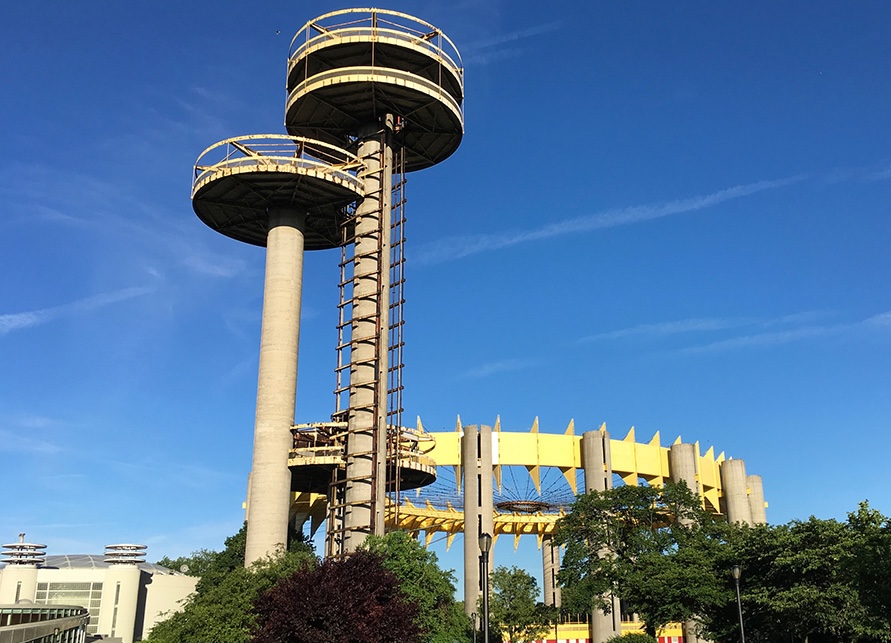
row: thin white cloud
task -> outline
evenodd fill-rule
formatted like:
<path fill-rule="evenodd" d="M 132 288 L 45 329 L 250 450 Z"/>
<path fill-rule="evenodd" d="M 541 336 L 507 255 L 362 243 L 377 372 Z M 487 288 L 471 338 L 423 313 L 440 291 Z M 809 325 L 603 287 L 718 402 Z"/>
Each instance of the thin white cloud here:
<path fill-rule="evenodd" d="M 822 180 L 829 184 L 834 184 L 853 181 L 862 182 L 873 182 L 891 179 L 891 163 L 876 163 L 866 166 L 851 166 L 837 167 L 830 170 L 822 176 Z"/>
<path fill-rule="evenodd" d="M 0 451 L 22 454 L 29 454 L 50 455 L 58 453 L 63 449 L 57 445 L 42 439 L 23 435 L 16 432 L 0 429 Z"/>
<path fill-rule="evenodd" d="M 524 52 L 523 48 L 513 47 L 504 48 L 500 46 L 558 30 L 562 24 L 558 21 L 553 22 L 490 37 L 479 41 L 473 42 L 461 46 L 462 58 L 465 63 L 487 64 L 495 61 L 518 56 Z"/>
<path fill-rule="evenodd" d="M 870 330 L 879 329 L 883 330 L 891 328 L 891 310 L 872 316 L 861 321 L 826 325 L 811 325 L 783 330 L 752 334 L 729 338 L 697 346 L 680 349 L 679 353 L 698 353 L 722 351 L 753 347 L 773 346 L 822 337 L 848 334 L 864 329 Z"/>
<path fill-rule="evenodd" d="M 429 265 L 462 258 L 487 251 L 509 247 L 528 242 L 626 225 L 699 210 L 764 191 L 779 188 L 803 180 L 804 174 L 776 180 L 767 180 L 730 187 L 713 193 L 657 204 L 652 204 L 605 210 L 593 214 L 555 222 L 541 227 L 523 231 L 446 238 L 426 245 L 419 250 L 416 262 Z"/>
<path fill-rule="evenodd" d="M 22 427 L 33 429 L 44 429 L 59 424 L 59 421 L 54 419 L 39 415 L 22 415 L 15 418 L 15 424 Z"/>
<path fill-rule="evenodd" d="M 0 336 L 4 335 L 16 330 L 26 329 L 47 323 L 57 319 L 87 312 L 106 306 L 138 297 L 153 292 L 153 288 L 141 287 L 133 287 L 99 294 L 59 306 L 26 312 L 5 314 L 0 315 Z"/>
<path fill-rule="evenodd" d="M 579 341 L 584 342 L 613 339 L 637 336 L 664 336 L 685 333 L 728 329 L 750 324 L 752 320 L 739 320 L 715 318 L 694 318 L 683 320 L 639 325 L 584 337 Z"/>
<path fill-rule="evenodd" d="M 835 326 L 812 326 L 782 331 L 775 331 L 735 337 L 709 343 L 704 345 L 684 348 L 677 351 L 683 353 L 695 353 L 719 351 L 750 347 L 770 346 L 784 344 L 805 339 L 809 339 L 837 332 L 843 327 Z"/>
<path fill-rule="evenodd" d="M 464 377 L 471 378 L 484 378 L 499 373 L 520 370 L 530 367 L 535 363 L 531 360 L 515 359 L 505 359 L 486 363 L 469 370 L 464 373 Z"/>
<path fill-rule="evenodd" d="M 822 318 L 826 317 L 827 313 L 820 311 L 807 311 L 799 313 L 795 313 L 771 319 L 743 318 L 692 318 L 681 320 L 643 324 L 582 337 L 579 342 L 587 342 L 634 337 L 660 337 L 687 333 L 716 331 L 753 326 L 758 326 L 764 328 L 812 323 Z"/>
<path fill-rule="evenodd" d="M 230 471 L 221 469 L 215 469 L 201 465 L 180 463 L 148 457 L 140 462 L 134 462 L 111 459 L 102 459 L 111 471 L 126 479 L 151 479 L 154 487 L 174 486 L 178 488 L 185 488 L 206 489 L 219 485 L 221 481 L 233 479 L 239 477 Z M 156 475 L 163 472 L 163 476 Z"/>
<path fill-rule="evenodd" d="M 881 313 L 870 317 L 863 321 L 862 324 L 867 327 L 876 327 L 880 328 L 891 327 L 891 311 Z"/>
<path fill-rule="evenodd" d="M 182 264 L 194 272 L 202 275 L 214 277 L 230 278 L 242 273 L 245 267 L 245 262 L 236 258 L 227 257 L 217 254 L 209 253 L 205 251 L 202 255 L 192 252 L 186 255 L 182 260 Z"/>
<path fill-rule="evenodd" d="M 891 164 L 885 165 L 885 167 L 878 170 L 870 173 L 865 176 L 864 180 L 868 182 L 882 181 L 883 180 L 891 179 Z"/>

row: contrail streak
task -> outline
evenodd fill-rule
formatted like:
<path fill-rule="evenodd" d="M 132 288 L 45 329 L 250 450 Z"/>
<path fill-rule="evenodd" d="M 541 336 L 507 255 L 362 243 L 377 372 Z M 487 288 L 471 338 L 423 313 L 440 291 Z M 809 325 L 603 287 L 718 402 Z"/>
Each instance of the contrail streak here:
<path fill-rule="evenodd" d="M 605 210 L 593 214 L 555 222 L 538 228 L 522 231 L 445 238 L 422 247 L 416 260 L 420 264 L 434 264 L 462 258 L 483 252 L 512 246 L 527 242 L 631 224 L 704 209 L 724 202 L 781 187 L 803 180 L 805 176 L 800 175 L 776 180 L 767 180 L 731 187 L 709 194 L 657 204 L 652 204 Z"/>
<path fill-rule="evenodd" d="M 49 308 L 25 312 L 0 315 L 0 336 L 19 330 L 41 325 L 62 317 L 92 310 L 122 301 L 147 294 L 154 289 L 143 287 L 132 287 L 106 293 L 102 293 L 73 302 Z"/>

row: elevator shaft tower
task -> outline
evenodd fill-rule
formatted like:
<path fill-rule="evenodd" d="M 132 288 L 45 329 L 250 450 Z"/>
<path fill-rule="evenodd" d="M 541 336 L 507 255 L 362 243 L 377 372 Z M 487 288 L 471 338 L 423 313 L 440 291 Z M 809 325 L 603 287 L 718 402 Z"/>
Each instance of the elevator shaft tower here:
<path fill-rule="evenodd" d="M 354 151 L 364 165 L 365 196 L 344 228 L 338 353 L 335 420 L 347 421 L 345 467 L 334 471 L 329 486 L 326 555 L 337 557 L 355 550 L 368 534 L 383 534 L 387 484 L 388 446 L 393 458 L 398 450 L 401 411 L 402 197 L 403 173 L 432 166 L 455 152 L 463 136 L 463 70 L 457 50 L 440 29 L 406 14 L 371 8 L 331 12 L 308 22 L 293 38 L 289 57 L 285 124 L 290 134 L 322 140 Z M 394 185 L 400 194 L 394 205 Z"/>

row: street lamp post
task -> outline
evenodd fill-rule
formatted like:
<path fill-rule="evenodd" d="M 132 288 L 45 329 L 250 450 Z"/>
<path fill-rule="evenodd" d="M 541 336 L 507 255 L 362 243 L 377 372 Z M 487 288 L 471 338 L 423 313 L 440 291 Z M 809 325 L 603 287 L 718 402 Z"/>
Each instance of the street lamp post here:
<path fill-rule="evenodd" d="M 738 609 L 741 643 L 745 643 L 745 638 L 743 620 L 743 616 L 741 604 L 741 598 L 739 585 L 739 581 L 741 574 L 741 569 L 739 565 L 734 565 L 731 569 L 731 573 L 735 583 Z"/>
<path fill-rule="evenodd" d="M 488 562 L 489 554 L 493 540 L 491 535 L 487 533 L 482 533 L 479 537 L 479 545 L 481 553 L 480 559 L 481 569 L 481 577 L 483 581 L 482 630 L 483 628 L 483 643 L 489 643 L 489 575 L 488 570 L 489 566 Z"/>
<path fill-rule="evenodd" d="M 477 643 L 477 620 L 478 616 L 476 612 L 472 612 L 471 615 L 473 634 L 473 643 Z"/>

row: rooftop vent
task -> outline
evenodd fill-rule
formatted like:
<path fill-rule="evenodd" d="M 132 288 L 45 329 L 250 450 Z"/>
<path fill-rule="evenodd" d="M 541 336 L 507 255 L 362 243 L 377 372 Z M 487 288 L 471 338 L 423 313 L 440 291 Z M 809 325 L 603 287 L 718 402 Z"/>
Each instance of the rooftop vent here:
<path fill-rule="evenodd" d="M 145 563 L 145 555 L 146 545 L 134 544 L 111 544 L 106 545 L 104 562 L 114 565 Z"/>
<path fill-rule="evenodd" d="M 42 544 L 28 543 L 24 542 L 25 537 L 25 533 L 20 533 L 18 542 L 10 544 L 3 544 L 2 562 L 12 565 L 39 565 L 45 563 L 45 553 L 46 545 Z"/>

